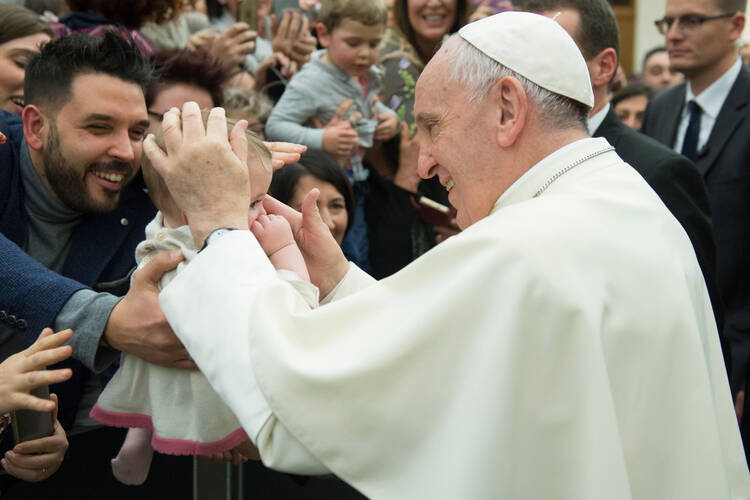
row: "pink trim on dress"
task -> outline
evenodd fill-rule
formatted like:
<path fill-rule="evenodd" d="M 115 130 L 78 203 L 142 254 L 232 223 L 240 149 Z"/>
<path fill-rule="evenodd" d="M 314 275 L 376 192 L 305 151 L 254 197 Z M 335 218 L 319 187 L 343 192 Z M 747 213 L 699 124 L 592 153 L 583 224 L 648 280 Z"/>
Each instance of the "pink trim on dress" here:
<path fill-rule="evenodd" d="M 209 442 L 203 442 L 159 437 L 154 431 L 151 442 L 153 449 L 161 453 L 173 455 L 209 455 L 231 450 L 249 438 L 244 429 L 238 428 L 219 441 Z M 152 420 L 149 415 L 120 413 L 105 410 L 95 404 L 90 413 L 90 417 L 104 425 L 131 428 L 136 427 L 154 430 Z"/>

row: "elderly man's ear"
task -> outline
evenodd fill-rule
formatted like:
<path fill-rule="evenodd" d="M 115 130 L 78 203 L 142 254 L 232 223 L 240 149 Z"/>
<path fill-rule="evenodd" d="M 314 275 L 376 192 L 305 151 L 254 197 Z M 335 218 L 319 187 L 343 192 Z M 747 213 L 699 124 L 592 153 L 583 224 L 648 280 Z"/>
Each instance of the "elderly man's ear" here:
<path fill-rule="evenodd" d="M 41 111 L 35 105 L 27 105 L 23 110 L 22 115 L 24 135 L 28 145 L 32 149 L 38 151 L 43 148 L 47 133 L 48 121 Z"/>
<path fill-rule="evenodd" d="M 528 97 L 520 82 L 516 78 L 508 77 L 503 77 L 496 85 L 493 89 L 498 107 L 498 118 L 497 137 L 498 145 L 504 148 L 509 148 L 515 144 L 526 123 L 528 117 L 529 107 Z"/>

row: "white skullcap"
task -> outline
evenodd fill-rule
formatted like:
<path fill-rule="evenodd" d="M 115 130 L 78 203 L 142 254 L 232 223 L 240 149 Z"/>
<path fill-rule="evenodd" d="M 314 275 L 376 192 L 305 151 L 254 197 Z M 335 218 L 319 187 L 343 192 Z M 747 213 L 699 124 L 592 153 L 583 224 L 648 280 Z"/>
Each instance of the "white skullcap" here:
<path fill-rule="evenodd" d="M 574 40 L 557 22 L 545 16 L 526 12 L 506 11 L 471 23 L 460 29 L 459 35 L 465 40 L 487 56 L 548 91 L 570 98 L 592 108 L 594 104 L 594 98 L 586 63 Z"/>

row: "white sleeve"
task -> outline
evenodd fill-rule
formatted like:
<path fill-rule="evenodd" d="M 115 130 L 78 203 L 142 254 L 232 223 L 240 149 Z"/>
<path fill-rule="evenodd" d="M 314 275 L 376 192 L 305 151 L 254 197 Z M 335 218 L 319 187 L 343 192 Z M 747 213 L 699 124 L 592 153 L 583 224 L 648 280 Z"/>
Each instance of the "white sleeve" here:
<path fill-rule="evenodd" d="M 347 272 L 340 282 L 336 286 L 327 296 L 320 301 L 321 305 L 337 301 L 364 289 L 378 281 L 350 262 L 349 268 Z"/>

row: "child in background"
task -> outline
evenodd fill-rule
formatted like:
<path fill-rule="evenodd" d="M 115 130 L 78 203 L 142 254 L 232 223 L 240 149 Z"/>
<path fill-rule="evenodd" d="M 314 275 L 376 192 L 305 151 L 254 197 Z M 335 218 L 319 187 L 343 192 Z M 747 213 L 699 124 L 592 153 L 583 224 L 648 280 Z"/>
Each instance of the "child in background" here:
<path fill-rule="evenodd" d="M 274 108 L 266 125 L 266 134 L 269 139 L 303 144 L 312 150 L 324 150 L 337 159 L 353 182 L 357 201 L 353 226 L 343 245 L 348 256 L 365 271 L 369 270 L 369 245 L 364 214 L 364 204 L 368 189 L 365 182 L 369 173 L 362 162 L 366 148 L 372 147 L 374 141 L 385 141 L 395 136 L 399 129 L 397 114 L 379 101 L 378 96 L 381 90 L 382 72 L 374 65 L 387 20 L 388 10 L 383 0 L 323 0 L 318 13 L 317 35 L 324 49 L 314 52 L 311 60 L 290 82 L 281 98 Z M 346 112 L 342 111 L 342 102 L 353 101 Z M 316 123 L 323 124 L 326 128 L 315 128 Z"/>
<path fill-rule="evenodd" d="M 323 150 L 336 157 L 350 160 L 355 171 L 361 166 L 362 148 L 370 148 L 375 140 L 388 140 L 397 133 L 399 123 L 395 113 L 376 98 L 381 90 L 382 72 L 374 65 L 387 18 L 387 8 L 383 0 L 325 0 L 320 8 L 317 30 L 319 40 L 325 49 L 314 52 L 311 60 L 290 82 L 280 100 L 274 108 L 265 128 L 269 139 L 304 144 L 310 149 Z M 353 104 L 345 116 L 336 116 L 338 106 L 348 99 L 353 99 Z M 315 128 L 314 119 L 330 126 L 323 129 Z M 355 172 L 355 180 L 359 180 L 360 172 Z"/>
<path fill-rule="evenodd" d="M 123 353 L 120 368 L 102 393 L 90 416 L 105 425 L 131 428 L 117 457 L 112 460 L 113 473 L 118 480 L 126 484 L 141 484 L 147 477 L 154 450 L 168 454 L 220 455 L 225 459 L 242 460 L 254 456 L 254 447 L 234 415 L 213 390 L 202 372 L 167 368 L 150 364 L 137 357 Z M 310 282 L 303 258 L 295 242 L 288 222 L 281 217 L 266 215 L 262 203 L 271 181 L 271 156 L 264 144 L 253 134 L 248 132 L 248 166 L 252 193 L 248 216 L 249 225 L 280 276 L 297 289 L 311 307 L 317 306 L 317 290 Z M 159 211 L 146 228 L 146 240 L 136 248 L 136 261 L 140 270 L 158 253 L 180 248 L 185 258 L 176 269 L 165 274 L 158 285 L 162 290 L 199 252 L 181 211 L 148 160 L 144 157 L 143 174 L 150 195 Z M 163 137 L 160 132 L 156 134 L 157 143 L 164 149 Z M 209 114 L 204 111 L 204 125 Z"/>

